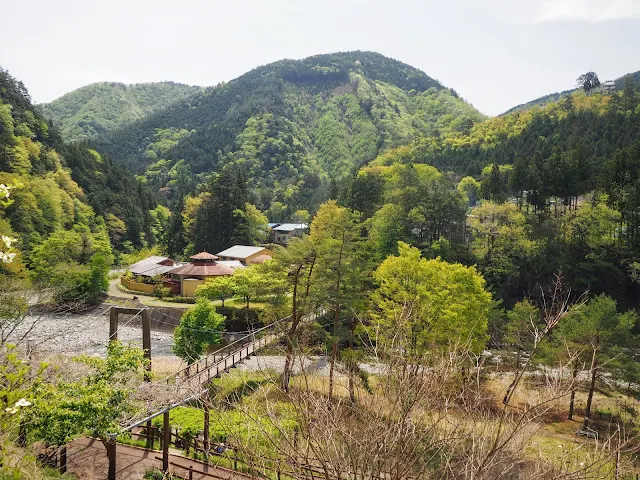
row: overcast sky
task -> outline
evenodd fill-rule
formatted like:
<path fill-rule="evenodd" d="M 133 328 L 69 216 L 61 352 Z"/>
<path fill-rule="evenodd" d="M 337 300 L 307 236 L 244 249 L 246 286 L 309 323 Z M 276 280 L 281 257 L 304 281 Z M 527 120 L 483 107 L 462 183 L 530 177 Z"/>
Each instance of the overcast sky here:
<path fill-rule="evenodd" d="M 483 112 L 494 116 L 513 106 L 556 91 L 572 88 L 578 75 L 593 69 L 603 81 L 640 69 L 640 0 L 179 0 L 0 0 L 2 15 L 0 34 L 0 65 L 26 84 L 35 102 L 47 102 L 71 90 L 95 81 L 119 81 L 129 83 L 169 80 L 198 85 L 210 85 L 230 80 L 257 66 L 284 58 L 303 58 L 314 54 L 353 50 L 373 50 L 410 64 L 455 90 Z"/>

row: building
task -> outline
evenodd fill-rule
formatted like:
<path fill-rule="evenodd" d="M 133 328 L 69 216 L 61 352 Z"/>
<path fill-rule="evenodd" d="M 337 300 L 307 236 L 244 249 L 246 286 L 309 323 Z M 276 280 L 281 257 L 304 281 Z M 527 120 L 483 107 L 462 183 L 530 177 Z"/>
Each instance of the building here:
<path fill-rule="evenodd" d="M 163 281 L 164 285 L 171 289 L 172 293 L 186 297 L 193 297 L 197 288 L 205 283 L 206 279 L 215 277 L 232 275 L 234 271 L 233 267 L 218 263 L 219 258 L 207 252 L 202 252 L 189 258 L 191 263 L 179 266 L 167 272 L 168 277 Z"/>
<path fill-rule="evenodd" d="M 615 81 L 612 80 L 608 80 L 602 83 L 602 93 L 607 94 L 614 94 L 616 91 L 616 86 Z"/>
<path fill-rule="evenodd" d="M 134 264 L 129 266 L 127 270 L 136 276 L 151 277 L 164 274 L 174 268 L 176 263 L 175 261 L 167 257 L 157 256 L 151 256 Z"/>
<path fill-rule="evenodd" d="M 298 236 L 302 236 L 302 234 L 308 232 L 309 226 L 303 223 L 299 224 L 289 223 L 287 224 L 283 224 L 273 228 L 274 238 L 274 242 L 280 244 L 284 245 L 288 244 L 291 238 Z"/>
<path fill-rule="evenodd" d="M 120 283 L 127 289 L 146 294 L 153 294 L 155 290 L 155 284 L 154 277 L 163 275 L 172 270 L 176 267 L 176 262 L 168 257 L 156 256 L 151 256 L 129 266 L 127 270 L 131 275 L 121 276 Z"/>
<path fill-rule="evenodd" d="M 268 249 L 263 247 L 236 245 L 216 254 L 220 260 L 228 262 L 229 261 L 238 261 L 244 266 L 252 264 L 261 263 L 272 258 L 273 253 Z"/>

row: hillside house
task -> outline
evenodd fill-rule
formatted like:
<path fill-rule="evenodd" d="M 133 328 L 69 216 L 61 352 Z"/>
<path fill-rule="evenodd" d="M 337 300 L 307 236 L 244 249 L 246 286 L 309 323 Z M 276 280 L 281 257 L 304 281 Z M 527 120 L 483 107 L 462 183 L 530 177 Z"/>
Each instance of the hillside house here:
<path fill-rule="evenodd" d="M 191 297 L 195 296 L 195 291 L 199 286 L 204 284 L 207 278 L 232 275 L 235 268 L 218 263 L 219 258 L 207 252 L 202 252 L 191 257 L 189 263 L 177 267 L 167 272 L 168 277 L 164 281 L 165 286 L 171 289 L 172 293 L 186 297 Z"/>
<path fill-rule="evenodd" d="M 302 234 L 308 232 L 309 226 L 303 223 L 298 224 L 290 223 L 288 224 L 283 224 L 273 228 L 274 242 L 283 245 L 287 245 L 292 238 L 298 236 L 302 236 Z"/>
<path fill-rule="evenodd" d="M 615 81 L 611 80 L 608 80 L 602 83 L 602 93 L 610 95 L 615 93 L 616 91 L 616 86 Z"/>
<path fill-rule="evenodd" d="M 253 264 L 260 264 L 267 260 L 271 259 L 273 254 L 269 249 L 263 247 L 236 245 L 216 254 L 222 262 L 229 262 L 233 261 L 240 262 L 242 266 L 247 266 Z"/>
<path fill-rule="evenodd" d="M 155 286 L 152 278 L 163 275 L 170 271 L 176 267 L 176 262 L 168 257 L 158 256 L 151 256 L 129 266 L 126 270 L 133 275 L 122 276 L 120 280 L 121 285 L 130 290 L 147 294 L 151 294 L 155 291 Z"/>

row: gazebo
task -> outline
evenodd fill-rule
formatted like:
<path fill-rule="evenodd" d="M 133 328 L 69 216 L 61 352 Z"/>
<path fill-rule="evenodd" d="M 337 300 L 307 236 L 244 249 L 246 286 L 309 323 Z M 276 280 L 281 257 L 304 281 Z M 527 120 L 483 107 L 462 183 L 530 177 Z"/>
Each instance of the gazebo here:
<path fill-rule="evenodd" d="M 217 263 L 218 257 L 207 252 L 201 252 L 190 257 L 190 263 L 178 267 L 167 272 L 168 277 L 165 281 L 165 285 L 172 289 L 172 293 L 187 297 L 191 297 L 195 296 L 195 291 L 199 286 L 204 284 L 207 278 L 222 276 L 233 275 L 234 268 Z"/>

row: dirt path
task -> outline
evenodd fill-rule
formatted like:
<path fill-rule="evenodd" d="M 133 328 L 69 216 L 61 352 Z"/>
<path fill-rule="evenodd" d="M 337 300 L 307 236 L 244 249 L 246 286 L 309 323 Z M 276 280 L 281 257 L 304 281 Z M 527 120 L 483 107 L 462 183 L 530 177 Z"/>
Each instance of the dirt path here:
<path fill-rule="evenodd" d="M 110 281 L 108 293 L 109 297 L 126 300 L 132 300 L 137 296 L 137 301 L 147 306 L 154 307 L 171 308 L 183 310 L 192 307 L 192 304 L 183 304 L 164 301 L 160 299 L 140 294 L 136 295 L 121 291 L 118 287 L 120 283 L 120 278 L 117 278 Z"/>
<path fill-rule="evenodd" d="M 107 480 L 108 462 L 105 448 L 100 440 L 88 438 L 81 438 L 72 442 L 67 449 L 68 460 L 67 464 L 68 472 L 84 480 Z M 116 448 L 116 480 L 141 480 L 146 472 L 154 468 L 161 468 L 163 462 L 157 458 L 162 456 L 162 451 L 151 451 L 140 448 L 119 444 Z M 193 467 L 193 480 L 209 480 L 213 479 L 228 480 L 248 480 L 252 477 L 223 468 L 207 465 L 201 462 L 178 455 L 170 453 L 169 458 L 171 472 L 184 478 L 189 478 L 188 473 L 189 466 Z"/>

